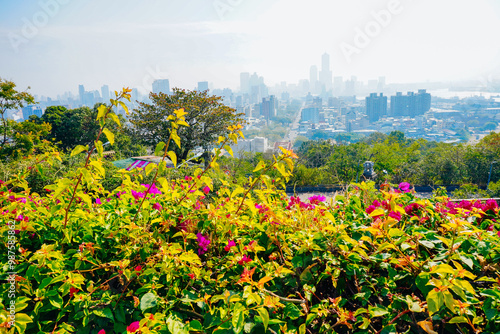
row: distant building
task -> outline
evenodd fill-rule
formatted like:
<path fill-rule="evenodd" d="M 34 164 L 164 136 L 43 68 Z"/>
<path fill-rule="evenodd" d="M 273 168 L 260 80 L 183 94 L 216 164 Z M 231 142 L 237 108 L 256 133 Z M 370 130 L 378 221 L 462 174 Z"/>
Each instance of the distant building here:
<path fill-rule="evenodd" d="M 242 94 L 246 94 L 250 93 L 250 75 L 248 72 L 244 72 L 240 74 L 240 90 Z"/>
<path fill-rule="evenodd" d="M 304 122 L 308 121 L 309 122 L 313 124 L 315 124 L 319 123 L 320 117 L 320 113 L 319 108 L 315 107 L 308 107 L 302 109 L 301 117 L 301 121 Z"/>
<path fill-rule="evenodd" d="M 38 117 L 42 117 L 43 113 L 43 111 L 41 107 L 36 105 L 28 105 L 30 106 L 23 107 L 22 110 L 23 118 L 24 120 L 28 120 L 31 115 L 35 115 Z"/>
<path fill-rule="evenodd" d="M 328 91 L 332 89 L 332 72 L 330 69 L 330 56 L 326 53 L 322 55 L 322 68 L 319 74 L 319 79 L 322 86 L 322 91 Z"/>
<path fill-rule="evenodd" d="M 318 92 L 318 71 L 317 66 L 312 65 L 310 69 L 310 75 L 309 84 L 311 92 L 315 94 L 316 93 Z"/>
<path fill-rule="evenodd" d="M 414 92 L 408 92 L 407 95 L 402 95 L 402 92 L 397 92 L 395 96 L 391 96 L 391 108 L 390 106 L 391 115 L 396 117 L 405 116 L 409 116 L 413 118 L 416 116 L 421 115 L 430 110 L 431 102 L 431 95 L 427 93 L 425 89 L 421 89 L 416 95 Z"/>
<path fill-rule="evenodd" d="M 101 88 L 101 92 L 102 98 L 104 103 L 108 103 L 110 99 L 109 89 L 108 85 L 103 85 Z"/>
<path fill-rule="evenodd" d="M 79 95 L 80 103 L 83 104 L 84 97 L 85 93 L 85 90 L 83 85 L 79 85 Z"/>
<path fill-rule="evenodd" d="M 198 82 L 198 85 L 197 90 L 201 92 L 204 91 L 208 91 L 209 89 L 209 85 L 207 81 L 201 81 L 203 82 Z"/>
<path fill-rule="evenodd" d="M 373 93 L 368 97 L 366 97 L 366 112 L 368 116 L 370 124 L 371 123 L 377 122 L 382 116 L 387 114 L 387 100 L 388 102 L 387 96 L 383 96 L 383 94 L 377 95 L 377 93 Z"/>
<path fill-rule="evenodd" d="M 152 85 L 153 93 L 157 94 L 160 93 L 160 92 L 165 94 L 170 95 L 170 87 L 169 80 L 167 79 L 162 79 L 158 80 L 155 80 Z"/>

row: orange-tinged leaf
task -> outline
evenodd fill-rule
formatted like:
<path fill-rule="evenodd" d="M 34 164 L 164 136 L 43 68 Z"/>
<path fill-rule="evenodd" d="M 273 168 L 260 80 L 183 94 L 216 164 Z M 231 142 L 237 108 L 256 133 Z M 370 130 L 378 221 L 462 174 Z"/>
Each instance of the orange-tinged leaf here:
<path fill-rule="evenodd" d="M 263 289 L 264 288 L 264 284 L 272 280 L 274 278 L 267 276 L 266 276 L 259 280 L 259 283 L 258 281 L 257 286 L 259 289 Z"/>
<path fill-rule="evenodd" d="M 254 269 L 249 270 L 246 268 L 244 268 L 244 270 L 239 281 L 237 283 L 253 282 L 252 277 L 256 269 L 256 267 L 252 268 Z"/>
<path fill-rule="evenodd" d="M 425 332 L 429 334 L 439 334 L 433 330 L 433 325 L 431 321 L 421 321 L 417 324 L 420 325 Z"/>

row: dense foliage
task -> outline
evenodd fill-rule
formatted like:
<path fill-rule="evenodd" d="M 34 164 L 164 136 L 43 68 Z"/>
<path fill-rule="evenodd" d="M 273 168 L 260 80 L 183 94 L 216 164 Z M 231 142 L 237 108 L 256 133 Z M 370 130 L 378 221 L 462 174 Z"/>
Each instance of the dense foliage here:
<path fill-rule="evenodd" d="M 375 170 L 379 176 L 378 184 L 387 180 L 396 184 L 404 181 L 420 185 L 442 185 L 471 183 L 486 186 L 492 162 L 500 161 L 500 133 L 491 133 L 476 144 L 454 144 L 431 142 L 421 139 L 416 140 L 405 138 L 403 133 L 396 131 L 388 135 L 376 133 L 356 143 L 344 145 L 328 141 L 308 141 L 303 143 L 297 152 L 300 159 L 297 166 L 296 172 L 291 182 L 300 185 L 333 184 L 349 184 L 357 179 L 361 180 L 363 171 L 362 163 L 369 160 L 375 163 Z M 500 166 L 495 164 L 491 174 L 491 180 L 495 182 L 500 180 Z"/>
<path fill-rule="evenodd" d="M 218 172 L 220 152 L 242 135 L 240 126 L 229 126 L 227 136 L 220 136 L 215 154 L 205 169 L 196 168 L 183 178 L 158 177 L 166 170 L 165 163 L 150 165 L 143 171 L 116 171 L 121 183 L 115 190 L 106 190 L 102 183 L 108 176 L 103 161 L 102 134 L 113 144 L 115 135 L 107 128 L 110 122 L 120 123 L 112 108 L 131 96 L 125 88 L 109 106 L 98 108 L 99 131 L 92 146 L 78 146 L 71 152 L 73 157 L 85 156 L 75 168 L 40 193 L 31 191 L 25 180 L 27 172 L 0 184 L 0 203 L 2 243 L 2 274 L 15 273 L 0 289 L 0 326 L 8 333 L 255 333 L 438 333 L 494 333 L 500 331 L 500 213 L 495 201 L 454 203 L 439 194 L 429 200 L 417 199 L 406 182 L 395 188 L 385 183 L 380 191 L 375 191 L 373 183 L 360 183 L 328 202 L 321 196 L 313 196 L 305 202 L 296 197 L 288 198 L 280 189 L 291 175 L 295 153 L 285 150 L 269 162 L 259 162 L 245 182 L 235 182 L 225 171 Z M 156 146 L 155 154 L 177 161 L 172 145 L 180 146 L 179 129 L 187 126 L 182 108 L 169 116 L 171 130 L 168 138 Z M 45 153 L 36 158 L 55 165 L 61 156 L 57 151 Z M 136 180 L 148 176 L 147 184 Z M 10 314 L 15 314 L 15 323 L 11 323 Z"/>

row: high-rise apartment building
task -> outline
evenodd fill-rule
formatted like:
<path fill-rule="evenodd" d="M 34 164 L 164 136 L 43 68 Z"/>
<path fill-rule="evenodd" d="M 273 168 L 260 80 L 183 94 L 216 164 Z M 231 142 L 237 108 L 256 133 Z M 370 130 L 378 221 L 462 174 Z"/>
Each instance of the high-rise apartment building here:
<path fill-rule="evenodd" d="M 371 96 L 365 98 L 366 104 L 366 112 L 368 116 L 370 124 L 371 123 L 378 121 L 382 116 L 387 114 L 387 103 L 388 101 L 387 96 L 383 96 L 383 94 L 378 95 L 377 93 L 373 93 L 369 95 Z"/>
<path fill-rule="evenodd" d="M 36 105 L 29 105 L 22 108 L 23 118 L 24 120 L 28 120 L 31 115 L 35 115 L 38 117 L 42 117 L 43 113 L 43 111 L 41 107 Z"/>
<path fill-rule="evenodd" d="M 407 95 L 403 95 L 401 92 L 397 92 L 395 96 L 391 96 L 391 108 L 390 106 L 391 115 L 396 117 L 405 116 L 416 117 L 414 116 L 422 115 L 430 109 L 431 103 L 431 95 L 427 93 L 425 89 L 421 89 L 416 95 L 414 92 L 408 92 Z"/>
<path fill-rule="evenodd" d="M 153 93 L 157 94 L 161 92 L 162 93 L 169 95 L 170 95 L 170 87 L 169 80 L 167 79 L 158 79 L 160 80 L 155 80 L 152 85 Z"/>

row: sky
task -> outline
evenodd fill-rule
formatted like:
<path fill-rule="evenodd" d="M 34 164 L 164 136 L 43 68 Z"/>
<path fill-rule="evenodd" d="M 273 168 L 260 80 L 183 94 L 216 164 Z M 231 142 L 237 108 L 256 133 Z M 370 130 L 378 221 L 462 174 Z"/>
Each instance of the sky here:
<path fill-rule="evenodd" d="M 208 81 L 216 88 L 238 89 L 240 72 L 258 73 L 270 87 L 281 82 L 294 83 L 308 78 L 311 65 L 321 66 L 321 55 L 330 54 L 330 65 L 334 76 L 357 76 L 359 80 L 375 79 L 383 75 L 389 83 L 437 81 L 488 80 L 500 77 L 500 1 L 496 0 L 272 0 L 105 0 L 54 0 L 22 1 L 0 0 L 0 78 L 14 81 L 21 90 L 29 86 L 34 94 L 54 97 L 66 91 L 77 93 L 79 84 L 83 84 L 86 90 L 98 90 L 106 83 L 112 90 L 134 86 L 144 93 L 150 90 L 154 79 L 169 79 L 171 87 L 193 89 L 199 81 Z"/>

